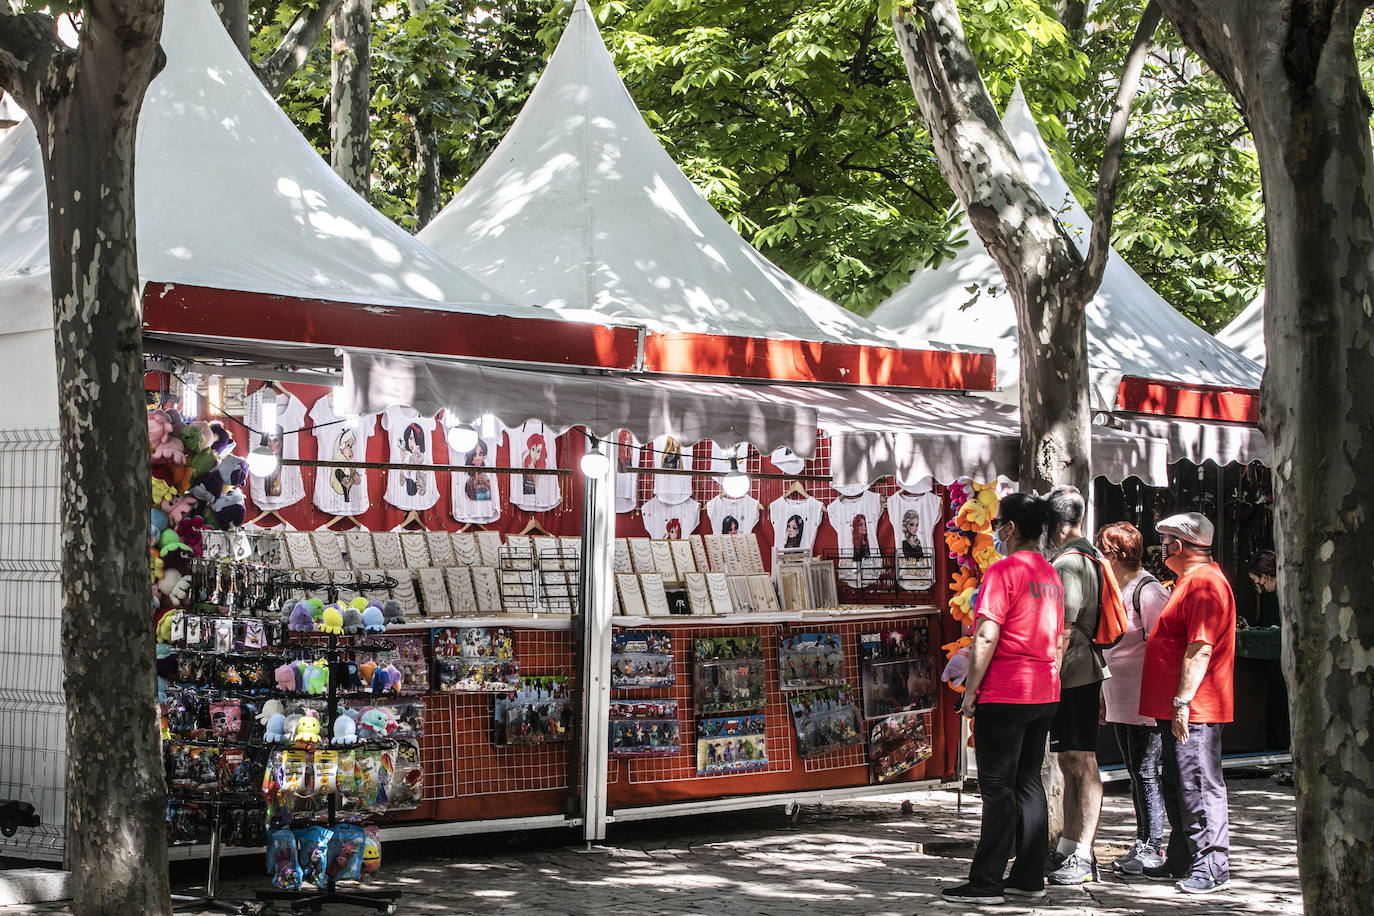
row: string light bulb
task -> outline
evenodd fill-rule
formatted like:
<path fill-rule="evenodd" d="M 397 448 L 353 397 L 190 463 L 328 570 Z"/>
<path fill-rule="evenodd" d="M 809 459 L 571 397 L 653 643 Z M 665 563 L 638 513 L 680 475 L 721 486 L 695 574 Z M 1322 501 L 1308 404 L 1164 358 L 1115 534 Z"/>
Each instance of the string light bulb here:
<path fill-rule="evenodd" d="M 456 422 L 448 425 L 447 434 L 447 439 L 451 452 L 464 455 L 476 448 L 479 440 L 479 433 L 473 426 Z"/>
<path fill-rule="evenodd" d="M 588 434 L 589 440 L 589 448 L 582 456 L 580 464 L 581 470 L 584 476 L 591 479 L 600 479 L 606 476 L 610 468 L 610 458 L 601 450 L 599 438 L 592 434 Z"/>
<path fill-rule="evenodd" d="M 279 463 L 278 458 L 267 443 L 267 436 L 263 435 L 259 445 L 251 450 L 247 457 L 247 463 L 250 474 L 257 477 L 267 477 L 276 471 Z"/>
<path fill-rule="evenodd" d="M 722 487 L 726 496 L 730 498 L 738 498 L 743 496 L 749 491 L 750 483 L 748 476 L 740 470 L 738 456 L 732 456 L 730 460 L 730 470 L 722 480 Z"/>

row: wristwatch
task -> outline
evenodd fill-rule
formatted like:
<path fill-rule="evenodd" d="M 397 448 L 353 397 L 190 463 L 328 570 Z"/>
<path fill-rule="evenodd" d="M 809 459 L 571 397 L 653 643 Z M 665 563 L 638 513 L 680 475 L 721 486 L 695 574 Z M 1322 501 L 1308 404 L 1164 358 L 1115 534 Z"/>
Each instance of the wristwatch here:
<path fill-rule="evenodd" d="M 1190 707 L 1190 700 L 1184 700 L 1176 696 L 1172 700 L 1174 709 L 1185 709 Z"/>

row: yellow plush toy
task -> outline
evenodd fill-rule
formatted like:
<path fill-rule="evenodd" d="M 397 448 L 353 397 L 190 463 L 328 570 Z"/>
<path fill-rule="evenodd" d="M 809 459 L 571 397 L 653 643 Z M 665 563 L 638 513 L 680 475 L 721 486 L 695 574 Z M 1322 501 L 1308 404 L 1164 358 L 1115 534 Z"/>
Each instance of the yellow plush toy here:
<path fill-rule="evenodd" d="M 323 632 L 338 635 L 343 635 L 343 617 L 338 605 L 331 604 L 324 609 L 320 629 Z"/>

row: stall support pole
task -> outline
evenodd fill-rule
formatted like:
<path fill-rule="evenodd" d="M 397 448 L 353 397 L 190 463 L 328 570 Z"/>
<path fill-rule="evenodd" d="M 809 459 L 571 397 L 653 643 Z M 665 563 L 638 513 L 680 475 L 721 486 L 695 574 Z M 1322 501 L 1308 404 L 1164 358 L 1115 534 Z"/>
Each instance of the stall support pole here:
<path fill-rule="evenodd" d="M 583 838 L 587 843 L 604 839 L 606 834 L 609 725 L 611 622 L 614 609 L 614 580 L 613 557 L 615 526 L 615 471 L 613 467 L 602 480 L 584 479 L 581 609 L 583 647 L 581 757 Z"/>

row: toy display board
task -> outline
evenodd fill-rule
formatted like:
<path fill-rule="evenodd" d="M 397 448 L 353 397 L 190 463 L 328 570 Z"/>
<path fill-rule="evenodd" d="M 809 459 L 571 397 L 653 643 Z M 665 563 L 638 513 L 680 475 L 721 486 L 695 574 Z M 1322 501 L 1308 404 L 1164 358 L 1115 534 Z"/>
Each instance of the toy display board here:
<path fill-rule="evenodd" d="M 612 638 L 611 689 L 630 689 L 672 687 L 675 679 L 672 657 L 672 637 L 667 630 L 634 630 L 615 633 Z"/>
<path fill-rule="evenodd" d="M 726 636 L 696 639 L 694 643 L 695 672 L 693 681 L 696 712 L 700 715 L 714 715 L 762 709 L 766 704 L 766 678 L 761 639 L 757 636 Z"/>
<path fill-rule="evenodd" d="M 860 644 L 860 663 L 864 718 L 872 719 L 903 711 L 926 710 L 934 708 L 937 686 L 934 666 L 931 658 L 928 621 L 921 621 L 909 628 L 891 629 L 862 634 Z"/>
<path fill-rule="evenodd" d="M 807 690 L 844 684 L 844 660 L 840 634 L 836 632 L 823 633 L 793 633 L 781 638 L 779 644 L 779 674 L 780 688 L 784 691 Z"/>
<path fill-rule="evenodd" d="M 493 740 L 496 745 L 536 745 L 570 740 L 572 720 L 574 713 L 568 678 L 561 676 L 521 676 L 514 694 L 494 697 L 494 727 Z"/>
<path fill-rule="evenodd" d="M 731 775 L 766 768 L 768 764 L 768 754 L 765 717 L 761 715 L 747 715 L 735 717 L 702 719 L 698 725 L 697 758 L 697 774 L 703 776 Z"/>
<path fill-rule="evenodd" d="M 623 758 L 675 754 L 681 751 L 680 728 L 678 720 L 678 705 L 675 700 L 648 699 L 632 701 L 611 701 L 609 714 L 610 736 L 610 757 Z"/>
<path fill-rule="evenodd" d="M 863 744 L 863 726 L 855 703 L 852 689 L 847 686 L 832 686 L 810 692 L 789 694 L 788 701 L 792 716 L 799 754 L 804 758 L 819 756 L 845 747 Z"/>
<path fill-rule="evenodd" d="M 869 743 L 869 757 L 873 780 L 879 783 L 892 780 L 932 757 L 930 721 L 930 712 L 907 712 L 884 717 L 873 725 Z"/>
<path fill-rule="evenodd" d="M 516 659 L 512 632 L 506 628 L 449 627 L 432 629 L 435 679 L 434 688 L 442 692 L 506 693 L 519 686 L 519 664 Z"/>

